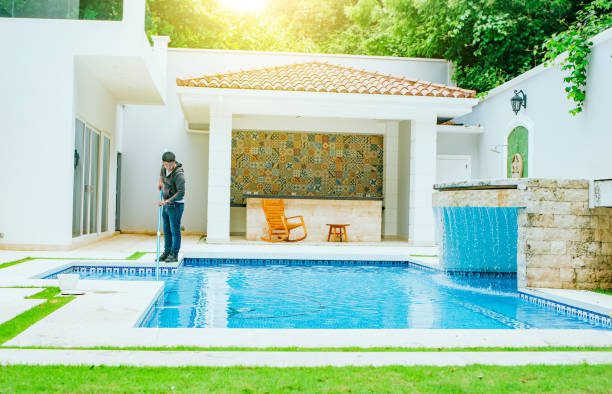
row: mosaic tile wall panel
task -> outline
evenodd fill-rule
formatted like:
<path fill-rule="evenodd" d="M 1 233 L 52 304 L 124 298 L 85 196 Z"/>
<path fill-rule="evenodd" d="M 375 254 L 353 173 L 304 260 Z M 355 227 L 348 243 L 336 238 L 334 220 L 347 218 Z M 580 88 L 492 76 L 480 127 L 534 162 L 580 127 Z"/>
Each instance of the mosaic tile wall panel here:
<path fill-rule="evenodd" d="M 347 134 L 330 134 L 235 130 L 232 134 L 232 153 L 231 196 L 232 204 L 244 204 L 244 193 L 254 193 L 268 195 L 288 195 L 309 196 L 372 197 L 383 198 L 383 135 Z"/>

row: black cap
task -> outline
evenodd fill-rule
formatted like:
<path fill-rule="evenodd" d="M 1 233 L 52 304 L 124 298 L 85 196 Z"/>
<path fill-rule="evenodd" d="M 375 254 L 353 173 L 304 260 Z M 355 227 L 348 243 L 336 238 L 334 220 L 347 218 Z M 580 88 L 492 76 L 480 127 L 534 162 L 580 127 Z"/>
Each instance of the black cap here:
<path fill-rule="evenodd" d="M 174 162 L 175 160 L 175 155 L 173 152 L 167 151 L 169 152 L 165 152 L 162 156 L 162 161 L 167 162 Z"/>

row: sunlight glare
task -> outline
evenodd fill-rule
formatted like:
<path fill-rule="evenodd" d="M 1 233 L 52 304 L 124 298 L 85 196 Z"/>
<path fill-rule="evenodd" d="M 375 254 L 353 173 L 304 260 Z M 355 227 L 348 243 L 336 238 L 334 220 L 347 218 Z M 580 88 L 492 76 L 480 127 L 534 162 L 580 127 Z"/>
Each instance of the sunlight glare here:
<path fill-rule="evenodd" d="M 267 0 L 218 0 L 221 5 L 236 11 L 245 12 L 255 12 L 262 11 L 265 7 L 267 3 Z"/>

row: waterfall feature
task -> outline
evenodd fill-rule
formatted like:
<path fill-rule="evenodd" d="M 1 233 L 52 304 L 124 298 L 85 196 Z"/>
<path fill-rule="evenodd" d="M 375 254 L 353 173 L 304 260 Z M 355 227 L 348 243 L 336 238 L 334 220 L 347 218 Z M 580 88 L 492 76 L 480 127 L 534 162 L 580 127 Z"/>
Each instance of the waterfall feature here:
<path fill-rule="evenodd" d="M 440 249 L 440 262 L 445 269 L 455 271 L 490 272 L 517 272 L 518 215 L 518 208 L 500 207 L 435 207 L 437 226 L 437 236 Z"/>

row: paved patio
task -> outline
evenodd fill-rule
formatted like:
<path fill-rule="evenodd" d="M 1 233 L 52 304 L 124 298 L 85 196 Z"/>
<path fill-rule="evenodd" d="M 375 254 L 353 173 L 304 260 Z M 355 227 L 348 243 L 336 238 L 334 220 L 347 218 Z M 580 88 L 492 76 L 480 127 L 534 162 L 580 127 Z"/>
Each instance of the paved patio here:
<path fill-rule="evenodd" d="M 281 352 L 221 351 L 217 352 L 169 351 L 119 351 L 97 350 L 44 350 L 32 349 L 26 350 L 4 349 L 0 351 L 0 365 L 16 364 L 37 365 L 61 365 L 152 366 L 176 367 L 181 366 L 258 366 L 275 367 L 358 366 L 381 366 L 394 365 L 413 366 L 418 365 L 441 366 L 460 366 L 473 364 L 515 366 L 532 364 L 547 365 L 590 364 L 612 364 L 612 352 L 434 352 Z"/>

